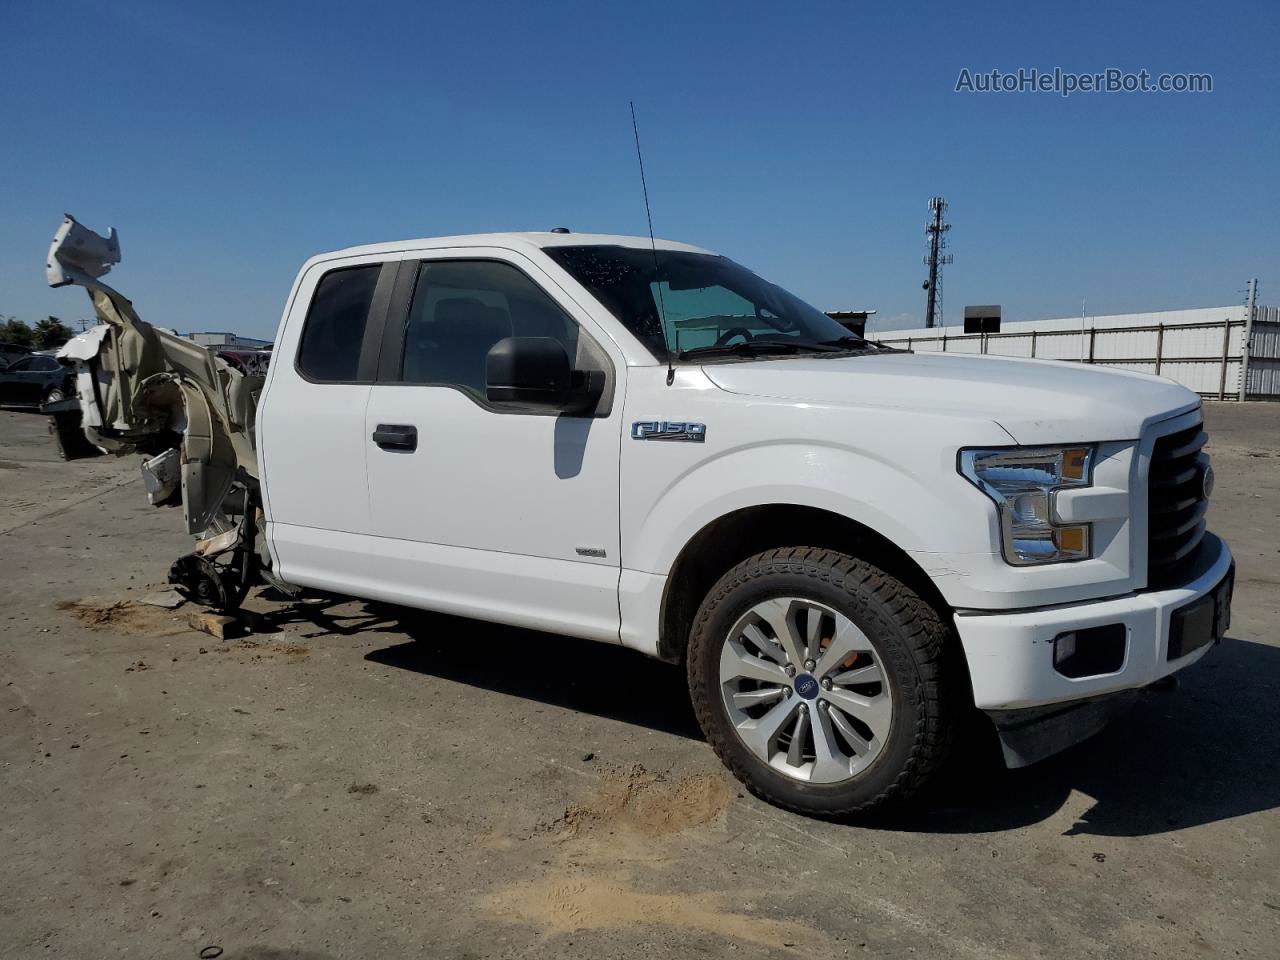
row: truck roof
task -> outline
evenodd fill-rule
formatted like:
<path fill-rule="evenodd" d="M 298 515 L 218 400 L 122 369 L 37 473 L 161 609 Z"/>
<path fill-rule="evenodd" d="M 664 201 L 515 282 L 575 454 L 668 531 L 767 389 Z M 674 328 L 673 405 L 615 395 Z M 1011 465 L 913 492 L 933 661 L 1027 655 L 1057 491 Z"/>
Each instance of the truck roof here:
<path fill-rule="evenodd" d="M 715 255 L 713 251 L 687 244 L 659 238 L 651 241 L 649 237 L 585 233 L 543 231 L 539 232 L 510 232 L 433 237 L 355 246 L 316 255 L 309 260 L 320 261 L 342 257 L 372 255 L 419 249 L 437 249 L 445 247 L 468 247 L 483 246 L 516 249 L 595 245 L 649 248 L 652 242 L 658 249 Z"/>

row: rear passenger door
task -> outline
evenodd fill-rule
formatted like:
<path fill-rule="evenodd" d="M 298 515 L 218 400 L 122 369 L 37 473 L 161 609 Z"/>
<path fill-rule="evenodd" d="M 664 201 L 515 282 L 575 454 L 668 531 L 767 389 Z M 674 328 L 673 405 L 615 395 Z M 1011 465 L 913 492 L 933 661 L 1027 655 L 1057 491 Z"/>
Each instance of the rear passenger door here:
<path fill-rule="evenodd" d="M 372 536 L 366 470 L 365 410 L 376 373 L 381 330 L 397 265 L 367 258 L 315 264 L 303 274 L 281 330 L 258 409 L 258 452 L 267 518 L 267 532 L 277 571 L 285 580 L 309 587 L 373 596 L 378 582 L 370 560 L 377 543 Z"/>
<path fill-rule="evenodd" d="M 373 531 L 380 539 L 381 571 L 390 599 L 429 608 L 616 642 L 618 635 L 618 472 L 622 357 L 589 317 L 528 259 L 507 250 L 454 250 L 402 264 L 385 330 L 378 381 L 372 388 L 364 427 Z M 486 354 L 496 342 L 510 336 L 549 337 L 560 342 L 577 369 L 597 369 L 606 375 L 606 397 L 592 416 L 510 410 L 488 403 L 485 387 Z"/>

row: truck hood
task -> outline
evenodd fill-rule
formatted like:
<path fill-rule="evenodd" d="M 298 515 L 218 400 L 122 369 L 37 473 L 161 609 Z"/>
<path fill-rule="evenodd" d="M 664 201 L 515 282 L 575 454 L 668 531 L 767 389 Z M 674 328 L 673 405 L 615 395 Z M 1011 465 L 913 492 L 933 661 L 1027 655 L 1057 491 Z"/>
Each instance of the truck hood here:
<path fill-rule="evenodd" d="M 843 357 L 807 357 L 704 365 L 704 373 L 721 389 L 736 394 L 809 402 L 844 404 L 865 408 L 917 409 L 930 414 L 995 421 L 1020 444 L 1138 439 L 1147 425 L 1196 407 L 1200 401 L 1195 393 L 1165 378 L 1074 363 L 987 356 L 897 352 Z"/>

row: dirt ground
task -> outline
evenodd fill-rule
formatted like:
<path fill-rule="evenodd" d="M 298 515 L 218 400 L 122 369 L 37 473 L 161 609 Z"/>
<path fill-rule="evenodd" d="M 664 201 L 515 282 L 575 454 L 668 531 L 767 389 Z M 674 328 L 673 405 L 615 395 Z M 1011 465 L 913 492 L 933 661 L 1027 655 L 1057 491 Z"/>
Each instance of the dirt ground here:
<path fill-rule="evenodd" d="M 1179 693 L 1146 694 L 1134 711 L 1093 741 L 1027 770 L 1008 773 L 977 764 L 957 770 L 932 806 L 857 827 L 804 820 L 744 796 L 700 739 L 678 670 L 617 648 L 358 602 L 281 603 L 255 596 L 266 631 L 228 642 L 189 630 L 185 611 L 138 605 L 187 545 L 177 512 L 147 507 L 133 458 L 56 462 L 40 416 L 0 410 L 0 957 L 252 958 L 769 956 L 784 957 L 1277 957 L 1280 935 L 1280 405 L 1205 405 L 1218 481 L 1210 523 L 1236 550 L 1238 575 L 1232 636 L 1184 675 Z"/>

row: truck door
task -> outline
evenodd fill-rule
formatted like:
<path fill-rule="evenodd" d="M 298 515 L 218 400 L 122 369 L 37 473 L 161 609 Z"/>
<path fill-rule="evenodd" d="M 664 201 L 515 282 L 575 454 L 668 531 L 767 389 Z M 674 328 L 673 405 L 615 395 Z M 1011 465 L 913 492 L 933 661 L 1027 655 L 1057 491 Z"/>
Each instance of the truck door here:
<path fill-rule="evenodd" d="M 377 383 L 371 388 L 364 433 L 373 532 L 379 537 L 379 561 L 386 599 L 427 608 L 616 642 L 619 624 L 617 589 L 619 572 L 618 491 L 622 357 L 589 317 L 529 260 L 508 250 L 443 251 L 402 263 L 387 320 Z M 593 416 L 507 410 L 488 401 L 485 386 L 486 354 L 500 339 L 513 336 L 551 337 L 560 341 L 576 367 L 604 371 L 607 393 Z"/>
<path fill-rule="evenodd" d="M 376 369 L 382 323 L 397 265 L 363 257 L 312 264 L 301 277 L 276 343 L 259 407 L 257 444 L 267 519 L 267 535 L 279 576 L 295 584 L 373 597 L 378 581 L 368 559 L 377 546 L 372 534 L 366 476 L 364 415 Z"/>

